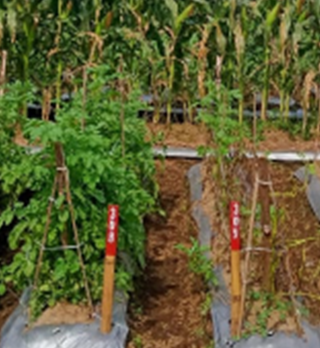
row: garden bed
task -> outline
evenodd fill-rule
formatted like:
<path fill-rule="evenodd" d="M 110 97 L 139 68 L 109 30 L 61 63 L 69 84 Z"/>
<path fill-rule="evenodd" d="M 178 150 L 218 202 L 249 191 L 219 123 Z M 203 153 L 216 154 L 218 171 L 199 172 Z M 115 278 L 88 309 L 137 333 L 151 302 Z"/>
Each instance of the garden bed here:
<path fill-rule="evenodd" d="M 189 260 L 187 255 L 182 251 L 177 249 L 178 244 L 188 247 L 192 246 L 190 237 L 198 238 L 198 229 L 191 215 L 191 207 L 187 177 L 187 172 L 195 162 L 186 160 L 156 161 L 157 175 L 157 180 L 160 187 L 160 205 L 166 216 L 152 215 L 146 218 L 145 224 L 148 236 L 147 243 L 146 269 L 137 284 L 137 290 L 132 297 L 129 313 L 131 330 L 128 348 L 135 348 L 141 344 L 144 348 L 181 347 L 189 346 L 202 348 L 211 344 L 212 340 L 212 323 L 208 303 L 208 288 L 201 277 L 190 271 L 188 264 Z M 29 332 L 31 338 L 34 329 L 39 331 L 44 338 L 46 334 L 48 345 L 53 339 L 51 332 L 55 331 L 59 326 L 63 330 L 55 339 L 62 340 L 67 323 L 72 330 L 79 330 L 81 325 L 86 324 L 90 333 L 98 325 L 89 319 L 89 308 L 81 306 L 60 302 L 55 307 L 46 309 L 38 319 Z M 106 342 L 107 346 L 113 347 L 111 340 Z M 96 309 L 99 318 L 99 305 Z"/>
<path fill-rule="evenodd" d="M 241 237 L 243 250 L 247 248 L 247 241 L 254 183 L 254 174 L 259 173 L 261 181 L 270 182 L 271 186 L 270 190 L 264 185 L 259 185 L 259 190 L 253 235 L 250 266 L 248 270 L 244 322 L 244 329 L 241 335 L 248 336 L 258 334 L 265 336 L 272 332 L 296 333 L 303 336 L 302 323 L 306 321 L 315 326 L 320 326 L 319 295 L 320 285 L 318 278 L 320 268 L 319 264 L 320 246 L 319 222 L 311 207 L 306 195 L 306 186 L 295 177 L 294 173 L 302 165 L 296 164 L 276 164 L 261 160 L 255 161 L 245 159 L 237 160 L 225 167 L 225 182 L 221 185 L 221 180 L 216 175 L 216 164 L 213 159 L 208 159 L 203 166 L 202 174 L 204 185 L 204 194 L 202 203 L 216 234 L 212 242 L 212 255 L 215 265 L 222 266 L 224 282 L 230 290 L 231 274 L 230 265 L 229 212 L 228 203 L 232 200 L 238 200 L 241 205 Z M 270 229 L 268 233 L 262 231 L 268 224 Z M 247 251 L 243 251 L 241 260 L 244 260 Z M 244 262 L 241 263 L 243 275 Z"/>

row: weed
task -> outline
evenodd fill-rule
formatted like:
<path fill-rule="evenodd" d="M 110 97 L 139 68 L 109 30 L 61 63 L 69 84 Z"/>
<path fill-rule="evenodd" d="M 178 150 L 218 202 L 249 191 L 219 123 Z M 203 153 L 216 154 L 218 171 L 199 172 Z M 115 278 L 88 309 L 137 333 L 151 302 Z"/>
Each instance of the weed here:
<path fill-rule="evenodd" d="M 195 333 L 195 336 L 201 339 L 201 338 L 205 337 L 206 334 L 203 328 L 201 328 L 203 327 L 196 329 L 194 335 Z"/>
<path fill-rule="evenodd" d="M 213 339 L 206 345 L 207 346 L 203 348 L 215 348 L 215 342 Z"/>
<path fill-rule="evenodd" d="M 206 296 L 205 301 L 202 303 L 201 308 L 201 314 L 202 316 L 206 316 L 210 310 L 211 309 L 212 301 L 212 295 L 211 293 L 207 293 Z"/>
<path fill-rule="evenodd" d="M 251 301 L 259 303 L 259 311 L 256 317 L 256 324 L 251 324 L 247 322 L 245 325 L 245 336 L 254 334 L 258 334 L 264 337 L 267 336 L 270 328 L 268 328 L 268 323 L 270 316 L 277 313 L 281 322 L 285 321 L 289 313 L 292 309 L 292 304 L 288 301 L 282 298 L 275 297 L 273 294 L 261 291 L 252 291 L 250 295 Z"/>
<path fill-rule="evenodd" d="M 134 337 L 133 340 L 133 344 L 135 348 L 143 348 L 143 341 L 141 336 L 138 335 Z"/>
<path fill-rule="evenodd" d="M 142 305 L 141 305 L 137 303 L 133 303 L 132 306 L 133 311 L 134 315 L 139 316 L 143 314 L 143 309 Z"/>
<path fill-rule="evenodd" d="M 218 282 L 216 277 L 213 271 L 213 263 L 211 259 L 207 257 L 206 253 L 210 252 L 210 248 L 201 246 L 195 238 L 191 237 L 192 246 L 189 248 L 184 245 L 180 244 L 176 246 L 177 249 L 183 251 L 188 257 L 188 264 L 190 271 L 198 275 L 202 276 L 207 283 L 217 286 Z"/>

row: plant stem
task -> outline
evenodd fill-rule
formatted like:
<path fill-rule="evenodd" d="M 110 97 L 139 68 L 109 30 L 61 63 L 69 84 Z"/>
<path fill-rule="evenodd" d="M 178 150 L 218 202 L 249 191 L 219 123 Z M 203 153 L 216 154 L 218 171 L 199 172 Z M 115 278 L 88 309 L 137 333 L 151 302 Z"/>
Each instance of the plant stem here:
<path fill-rule="evenodd" d="M 120 83 L 121 103 L 120 119 L 121 127 L 121 134 L 122 154 L 123 159 L 125 156 L 125 110 L 124 112 L 125 96 L 124 83 L 123 76 L 121 76 L 120 79 Z M 123 71 L 123 59 L 121 56 L 120 68 L 120 72 L 122 75 Z"/>
<path fill-rule="evenodd" d="M 289 121 L 289 117 L 290 103 L 290 96 L 287 92 L 285 98 L 285 119 L 287 123 Z"/>
<path fill-rule="evenodd" d="M 58 111 L 60 107 L 61 91 L 61 87 L 62 69 L 63 71 L 62 65 L 61 54 L 59 53 L 57 72 L 56 91 L 56 108 Z M 62 30 L 62 0 L 58 0 L 58 27 L 55 41 L 57 48 L 59 51 L 59 47 Z"/>
<path fill-rule="evenodd" d="M 257 147 L 257 106 L 256 93 L 254 93 L 253 98 L 253 136 L 254 148 L 254 152 L 256 155 Z"/>
<path fill-rule="evenodd" d="M 87 88 L 87 82 L 88 78 L 86 65 L 83 69 L 83 96 L 82 103 L 83 111 L 84 115 L 86 111 L 86 106 Z M 85 126 L 85 117 L 82 117 L 81 124 L 82 130 L 84 130 Z"/>
<path fill-rule="evenodd" d="M 242 79 L 242 73 L 240 73 L 239 80 L 240 78 L 240 82 L 239 87 L 241 96 L 240 97 L 239 103 L 238 116 L 239 120 L 239 124 L 242 125 L 243 121 L 244 103 L 244 85 Z"/>
<path fill-rule="evenodd" d="M 269 93 L 269 71 L 270 73 L 269 60 L 267 56 L 266 61 L 266 68 L 264 80 L 264 85 L 262 95 L 261 115 L 261 119 L 264 121 L 266 121 L 267 117 L 267 109 Z"/>

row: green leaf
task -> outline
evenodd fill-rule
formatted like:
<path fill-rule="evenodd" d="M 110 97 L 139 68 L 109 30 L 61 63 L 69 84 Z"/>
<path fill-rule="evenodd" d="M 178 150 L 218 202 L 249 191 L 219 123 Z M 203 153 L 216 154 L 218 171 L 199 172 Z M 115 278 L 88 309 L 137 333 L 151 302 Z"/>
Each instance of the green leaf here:
<path fill-rule="evenodd" d="M 279 1 L 273 8 L 272 10 L 268 12 L 266 20 L 266 24 L 267 28 L 268 29 L 270 30 L 277 17 L 281 4 Z"/>
<path fill-rule="evenodd" d="M 175 31 L 176 35 L 179 34 L 180 31 L 183 23 L 192 13 L 195 5 L 191 4 L 190 5 L 186 7 L 183 11 L 175 20 Z"/>
<path fill-rule="evenodd" d="M 105 248 L 105 243 L 106 243 L 104 238 L 100 238 L 95 240 L 95 245 L 98 250 L 104 250 Z"/>
<path fill-rule="evenodd" d="M 55 306 L 56 302 L 54 298 L 50 298 L 48 301 L 48 306 L 52 308 L 53 307 Z"/>
<path fill-rule="evenodd" d="M 224 55 L 225 53 L 227 42 L 227 41 L 223 33 L 219 24 L 217 22 L 216 27 L 216 37 L 218 49 L 219 50 L 219 54 Z"/>
<path fill-rule="evenodd" d="M 55 206 L 59 209 L 63 203 L 65 199 L 64 195 L 59 195 L 59 196 L 55 201 Z"/>
<path fill-rule="evenodd" d="M 56 281 L 63 279 L 66 275 L 67 270 L 67 266 L 64 262 L 64 261 L 60 259 L 54 270 L 53 279 Z"/>
<path fill-rule="evenodd" d="M 0 284 L 0 296 L 3 296 L 6 292 L 6 286 L 4 284 Z"/>
<path fill-rule="evenodd" d="M 69 212 L 66 208 L 62 213 L 60 213 L 59 217 L 59 221 L 62 223 L 66 223 L 68 221 L 69 217 Z"/>
<path fill-rule="evenodd" d="M 30 278 L 33 274 L 35 267 L 33 263 L 29 262 L 27 262 L 27 264 L 25 268 L 24 267 L 24 272 L 26 276 L 26 277 Z"/>
<path fill-rule="evenodd" d="M 176 1 L 174 0 L 165 0 L 166 6 L 170 9 L 172 16 L 173 20 L 175 20 L 178 16 L 178 5 Z"/>
<path fill-rule="evenodd" d="M 28 225 L 29 224 L 25 221 L 18 223 L 14 228 L 9 235 L 8 242 L 9 242 L 9 246 L 11 250 L 16 250 L 18 247 L 18 245 L 21 240 L 23 232 L 25 231 Z"/>
<path fill-rule="evenodd" d="M 6 210 L 3 214 L 3 218 L 5 225 L 9 226 L 12 221 L 14 217 L 14 213 L 13 211 L 8 209 L 9 210 Z"/>

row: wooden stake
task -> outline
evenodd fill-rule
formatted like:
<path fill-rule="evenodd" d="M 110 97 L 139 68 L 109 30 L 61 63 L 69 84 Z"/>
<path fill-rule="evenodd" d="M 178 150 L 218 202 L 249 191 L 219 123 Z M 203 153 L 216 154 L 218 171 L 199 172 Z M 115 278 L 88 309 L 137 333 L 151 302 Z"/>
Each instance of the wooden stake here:
<path fill-rule="evenodd" d="M 239 315 L 240 321 L 239 319 L 238 331 L 237 336 L 240 337 L 242 328 L 243 318 L 244 320 L 245 301 L 247 288 L 248 274 L 249 274 L 250 258 L 251 254 L 250 249 L 252 248 L 253 234 L 254 224 L 255 220 L 255 216 L 257 204 L 258 195 L 259 181 L 259 175 L 256 173 L 255 177 L 253 193 L 252 200 L 251 214 L 250 219 L 248 236 L 247 243 L 247 250 L 245 260 L 242 289 L 241 296 L 241 302 Z"/>
<path fill-rule="evenodd" d="M 230 205 L 230 224 L 231 246 L 231 289 L 232 293 L 231 312 L 231 333 L 232 337 L 236 337 L 237 335 L 240 320 L 239 316 L 241 301 L 241 287 L 240 264 L 240 206 L 238 202 L 233 201 Z"/>
<path fill-rule="evenodd" d="M 7 51 L 3 50 L 1 56 L 2 60 L 1 61 L 0 81 L 0 96 L 3 96 L 4 92 L 4 86 L 6 78 L 6 74 L 7 58 Z"/>
<path fill-rule="evenodd" d="M 118 229 L 119 213 L 119 207 L 115 205 L 110 205 L 108 208 L 108 224 L 107 229 L 106 248 L 106 252 L 104 264 L 104 283 L 103 287 L 102 308 L 101 333 L 106 334 L 110 332 L 112 327 L 113 297 L 114 297 L 114 277 L 115 265 L 117 242 Z"/>
<path fill-rule="evenodd" d="M 101 331 L 104 335 L 110 333 L 112 326 L 112 311 L 113 307 L 114 287 L 114 279 L 115 261 L 115 257 L 110 256 L 106 256 L 104 263 L 104 279 L 102 305 L 102 310 Z"/>

